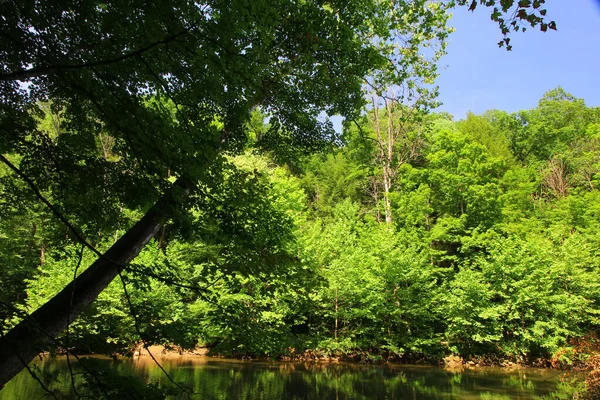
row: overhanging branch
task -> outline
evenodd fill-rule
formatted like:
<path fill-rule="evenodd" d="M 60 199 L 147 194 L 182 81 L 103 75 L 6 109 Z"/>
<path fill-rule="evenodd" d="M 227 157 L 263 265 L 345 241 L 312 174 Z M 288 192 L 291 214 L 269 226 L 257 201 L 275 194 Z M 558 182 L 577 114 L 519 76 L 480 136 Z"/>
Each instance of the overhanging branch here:
<path fill-rule="evenodd" d="M 28 69 L 24 69 L 5 74 L 0 74 L 0 81 L 24 81 L 33 78 L 57 72 L 63 70 L 72 70 L 85 69 L 117 63 L 131 58 L 139 56 L 152 49 L 160 45 L 169 43 L 186 34 L 196 27 L 194 25 L 177 33 L 133 51 L 121 55 L 113 58 L 88 62 L 77 64 L 58 64 L 35 67 Z"/>

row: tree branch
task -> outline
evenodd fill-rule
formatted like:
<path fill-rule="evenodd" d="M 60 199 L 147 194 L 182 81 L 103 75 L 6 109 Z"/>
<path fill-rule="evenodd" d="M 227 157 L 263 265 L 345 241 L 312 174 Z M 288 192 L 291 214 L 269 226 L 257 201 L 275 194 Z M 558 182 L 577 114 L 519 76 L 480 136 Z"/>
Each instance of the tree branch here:
<path fill-rule="evenodd" d="M 157 46 L 169 43 L 186 34 L 191 30 L 195 28 L 195 24 L 177 33 L 133 51 L 121 55 L 110 59 L 87 62 L 79 64 L 61 64 L 49 65 L 20 70 L 5 74 L 0 74 L 0 81 L 22 81 L 56 72 L 62 70 L 71 70 L 84 69 L 113 64 L 141 55 Z"/>

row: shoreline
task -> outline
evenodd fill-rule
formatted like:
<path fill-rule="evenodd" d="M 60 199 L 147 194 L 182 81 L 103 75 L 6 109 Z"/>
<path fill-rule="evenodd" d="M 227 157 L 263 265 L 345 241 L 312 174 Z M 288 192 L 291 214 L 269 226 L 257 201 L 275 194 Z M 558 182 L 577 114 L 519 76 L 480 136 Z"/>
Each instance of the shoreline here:
<path fill-rule="evenodd" d="M 449 356 L 439 359 L 424 357 L 408 357 L 403 359 L 399 357 L 375 359 L 366 359 L 355 356 L 342 355 L 338 356 L 328 356 L 312 351 L 306 351 L 297 355 L 259 356 L 210 354 L 210 349 L 203 347 L 198 347 L 187 351 L 178 347 L 170 347 L 159 345 L 147 346 L 152 356 L 160 360 L 183 360 L 198 359 L 216 360 L 220 359 L 235 360 L 243 362 L 264 362 L 332 364 L 351 364 L 369 366 L 385 365 L 437 367 L 452 371 L 469 370 L 481 368 L 500 368 L 504 370 L 527 369 L 539 369 L 569 372 L 589 372 L 591 367 L 583 365 L 554 365 L 549 359 L 537 359 L 529 363 L 519 362 L 487 356 L 473 357 L 466 359 L 456 356 Z M 83 354 L 78 356 L 106 357 L 116 359 L 128 359 L 137 360 L 147 358 L 152 359 L 147 349 L 140 346 L 129 355 Z"/>

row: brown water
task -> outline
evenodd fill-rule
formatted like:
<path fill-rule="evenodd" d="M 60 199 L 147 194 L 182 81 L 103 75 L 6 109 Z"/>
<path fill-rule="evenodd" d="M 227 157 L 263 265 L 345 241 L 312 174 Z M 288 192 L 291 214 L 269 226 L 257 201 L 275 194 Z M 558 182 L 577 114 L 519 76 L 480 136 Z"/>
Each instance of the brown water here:
<path fill-rule="evenodd" d="M 375 366 L 345 363 L 331 364 L 269 362 L 251 362 L 203 357 L 174 357 L 159 360 L 173 380 L 187 387 L 192 394 L 190 398 L 207 399 L 381 399 L 417 399 L 421 400 L 440 399 L 490 400 L 521 399 L 572 399 L 578 377 L 554 370 L 481 368 L 471 370 L 449 371 L 435 367 L 392 365 Z M 132 389 L 128 394 L 103 391 L 113 398 L 148 398 L 149 394 L 138 394 L 132 387 L 149 383 L 164 387 L 173 386 L 163 372 L 147 356 L 132 360 L 93 359 L 90 368 L 101 369 L 94 374 L 108 388 L 121 385 Z M 62 398 L 76 398 L 72 385 L 71 377 L 65 358 L 57 358 L 38 361 L 35 368 L 49 390 L 63 393 Z M 0 392 L 0 400 L 51 398 L 25 370 L 10 382 Z M 81 395 L 85 388 L 78 365 L 74 362 L 75 383 Z M 108 377 L 111 372 L 117 373 L 121 378 Z M 188 398 L 175 394 L 169 398 Z M 132 377 L 138 377 L 141 381 L 137 381 Z"/>

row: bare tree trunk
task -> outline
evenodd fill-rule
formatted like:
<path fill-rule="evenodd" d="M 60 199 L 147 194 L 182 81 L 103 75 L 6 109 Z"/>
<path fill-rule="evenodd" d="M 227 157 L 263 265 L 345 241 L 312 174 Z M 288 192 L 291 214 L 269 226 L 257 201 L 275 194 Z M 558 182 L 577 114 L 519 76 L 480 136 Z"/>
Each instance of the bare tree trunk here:
<path fill-rule="evenodd" d="M 389 197 L 391 186 L 391 179 L 390 172 L 388 167 L 384 165 L 383 177 L 384 191 L 383 195 L 384 199 L 385 214 L 385 218 L 386 224 L 392 224 L 392 219 L 391 202 Z"/>
<path fill-rule="evenodd" d="M 50 344 L 54 342 L 58 335 L 100 294 L 129 262 L 137 256 L 142 249 L 158 231 L 171 212 L 189 192 L 189 188 L 181 178 L 162 196 L 157 203 L 102 256 L 96 260 L 93 264 L 60 292 L 3 336 L 0 341 L 0 388 L 19 372 L 42 351 Z"/>
<path fill-rule="evenodd" d="M 393 177 L 392 164 L 394 154 L 393 153 L 395 142 L 395 138 L 393 124 L 393 102 L 385 100 L 385 106 L 388 120 L 387 123 L 387 136 L 386 147 L 387 153 L 384 159 L 384 192 L 386 215 L 386 224 L 392 224 L 392 213 L 390 195 Z"/>
<path fill-rule="evenodd" d="M 379 118 L 379 100 L 374 97 L 373 99 L 374 113 L 374 125 L 377 138 L 377 142 L 379 147 L 380 159 L 383 165 L 383 194 L 384 206 L 385 220 L 388 225 L 392 222 L 391 203 L 389 196 L 391 188 L 391 158 L 393 154 L 393 143 L 390 143 L 390 123 L 388 117 L 388 138 L 384 141 L 381 134 L 381 130 Z M 386 110 L 388 106 L 386 99 Z"/>
<path fill-rule="evenodd" d="M 375 206 L 376 212 L 376 219 L 379 224 L 381 221 L 381 214 L 379 204 L 379 188 L 378 190 L 379 183 L 376 177 L 372 177 L 370 182 L 371 184 L 371 193 L 370 193 L 373 198 Z"/>

